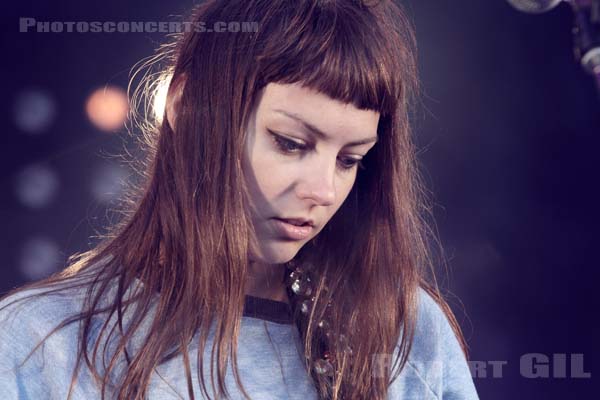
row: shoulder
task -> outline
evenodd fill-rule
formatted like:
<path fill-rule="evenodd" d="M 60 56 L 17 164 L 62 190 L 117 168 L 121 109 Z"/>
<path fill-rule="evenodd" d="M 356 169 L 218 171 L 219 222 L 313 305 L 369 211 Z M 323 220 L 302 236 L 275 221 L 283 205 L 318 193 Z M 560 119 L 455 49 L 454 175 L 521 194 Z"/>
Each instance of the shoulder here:
<path fill-rule="evenodd" d="M 0 366 L 9 366 L 13 368 L 31 357 L 34 359 L 43 355 L 56 354 L 69 351 L 77 346 L 79 325 L 73 317 L 82 312 L 87 291 L 84 287 L 70 287 L 64 284 L 60 285 L 55 284 L 38 287 L 25 287 L 5 297 L 0 300 Z"/>
<path fill-rule="evenodd" d="M 438 303 L 428 292 L 419 287 L 417 299 L 417 310 L 415 332 L 412 348 L 408 358 L 415 364 L 427 363 L 429 361 L 449 363 L 454 361 L 458 363 L 466 362 L 465 356 L 460 346 L 459 341 L 446 314 Z"/>
<path fill-rule="evenodd" d="M 77 324 L 73 324 L 53 335 L 48 336 L 61 322 L 80 309 L 80 293 L 72 291 L 61 291 L 47 294 L 48 288 L 30 288 L 21 290 L 3 298 L 0 303 L 0 392 L 11 398 L 46 398 L 68 380 L 61 375 L 71 360 L 71 349 L 77 347 Z"/>
<path fill-rule="evenodd" d="M 405 367 L 396 384 L 392 386 L 392 392 L 402 398 L 412 398 L 410 393 L 419 393 L 415 398 L 432 399 L 478 399 L 468 364 L 457 337 L 453 330 L 449 320 L 442 308 L 431 295 L 419 287 L 417 298 L 416 323 L 413 341 Z"/>
<path fill-rule="evenodd" d="M 60 316 L 66 316 L 81 309 L 82 302 L 86 291 L 72 288 L 48 287 L 30 288 L 26 288 L 0 299 L 0 326 L 6 327 L 8 324 L 13 328 L 17 328 L 30 321 L 35 321 L 35 325 L 39 328 L 47 324 L 55 324 Z"/>
<path fill-rule="evenodd" d="M 434 350 L 442 350 L 440 345 L 447 341 L 458 341 L 458 339 L 453 331 L 449 320 L 442 308 L 430 294 L 422 288 L 419 288 L 417 298 L 417 315 L 415 337 L 413 343 L 414 349 L 424 356 L 435 356 Z"/>
<path fill-rule="evenodd" d="M 30 288 L 21 290 L 0 300 L 0 348 L 3 354 L 12 353 L 18 353 L 31 345 L 35 341 L 41 339 L 66 318 L 79 312 L 83 303 L 84 292 L 72 289 L 60 289 L 46 287 L 44 288 Z"/>

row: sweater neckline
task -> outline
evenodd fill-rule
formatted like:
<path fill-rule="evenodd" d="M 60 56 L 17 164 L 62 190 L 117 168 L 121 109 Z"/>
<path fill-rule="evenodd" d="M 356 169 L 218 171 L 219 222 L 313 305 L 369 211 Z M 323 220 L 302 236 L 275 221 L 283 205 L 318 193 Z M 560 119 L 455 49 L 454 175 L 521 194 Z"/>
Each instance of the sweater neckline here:
<path fill-rule="evenodd" d="M 249 295 L 245 295 L 244 303 L 243 316 L 260 319 L 281 324 L 293 325 L 293 318 L 291 306 L 288 303 L 281 301 L 253 296 Z M 144 285 L 142 281 L 136 278 L 136 284 Z"/>
<path fill-rule="evenodd" d="M 280 324 L 292 324 L 293 322 L 291 306 L 286 302 L 246 295 L 245 296 L 243 316 L 261 319 Z"/>

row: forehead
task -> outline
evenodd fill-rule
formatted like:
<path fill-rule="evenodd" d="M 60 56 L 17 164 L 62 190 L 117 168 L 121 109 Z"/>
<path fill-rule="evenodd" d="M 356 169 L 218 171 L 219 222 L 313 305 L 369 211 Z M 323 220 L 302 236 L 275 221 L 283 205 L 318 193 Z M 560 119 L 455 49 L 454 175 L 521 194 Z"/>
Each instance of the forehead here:
<path fill-rule="evenodd" d="M 264 89 L 257 110 L 257 117 L 264 122 L 271 122 L 294 125 L 300 125 L 298 118 L 290 117 L 293 115 L 318 128 L 327 134 L 361 139 L 374 136 L 377 131 L 377 126 L 379 119 L 379 113 L 371 110 L 361 110 L 350 104 L 346 104 L 331 98 L 326 95 L 296 83 L 292 84 L 269 83 Z"/>

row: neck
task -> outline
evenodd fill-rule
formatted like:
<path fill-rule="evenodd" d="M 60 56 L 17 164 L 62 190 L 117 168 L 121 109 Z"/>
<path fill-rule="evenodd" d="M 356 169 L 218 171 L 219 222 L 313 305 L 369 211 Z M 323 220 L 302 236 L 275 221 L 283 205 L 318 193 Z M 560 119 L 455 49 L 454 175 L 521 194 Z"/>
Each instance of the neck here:
<path fill-rule="evenodd" d="M 285 284 L 282 282 L 284 270 L 284 266 L 280 264 L 265 264 L 257 262 L 250 262 L 245 287 L 245 294 L 252 296 L 290 303 L 286 291 Z"/>

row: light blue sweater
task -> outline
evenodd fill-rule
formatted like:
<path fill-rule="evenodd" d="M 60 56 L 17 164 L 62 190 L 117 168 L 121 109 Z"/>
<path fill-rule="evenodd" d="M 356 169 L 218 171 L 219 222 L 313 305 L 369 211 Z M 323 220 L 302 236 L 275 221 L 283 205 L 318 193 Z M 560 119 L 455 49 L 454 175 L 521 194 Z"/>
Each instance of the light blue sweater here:
<path fill-rule="evenodd" d="M 12 305 L 0 312 L 0 400 L 41 400 L 66 400 L 77 351 L 78 323 L 74 323 L 52 335 L 20 368 L 18 366 L 41 339 L 64 318 L 80 310 L 85 292 L 71 290 L 63 295 L 49 295 Z M 420 290 L 417 328 L 408 363 L 390 387 L 388 399 L 431 400 L 478 399 L 466 360 L 447 320 L 441 310 L 429 295 Z M 298 353 L 299 336 L 294 325 L 285 321 L 274 322 L 272 315 L 260 315 L 264 308 L 255 313 L 245 311 L 238 341 L 238 362 L 242 383 L 250 396 L 256 400 L 287 399 L 309 400 L 317 398 L 316 391 Z M 148 400 L 187 399 L 187 386 L 181 355 L 156 368 L 151 380 Z M 95 386 L 90 372 L 83 362 L 72 396 L 73 400 L 100 399 L 100 390 Z M 190 346 L 190 359 L 195 398 L 203 399 L 195 371 L 197 347 Z M 234 381 L 231 365 L 226 377 L 226 384 L 232 399 L 243 399 Z M 284 304 L 271 301 L 270 305 L 259 300 L 269 311 L 265 314 L 272 314 Z M 205 349 L 205 360 L 210 360 L 212 332 Z M 394 358 L 381 356 L 375 359 L 383 367 Z M 21 293 L 0 302 L 0 308 L 24 294 Z M 205 364 L 205 379 L 210 392 L 210 371 Z M 94 339 L 100 330 L 101 321 L 94 328 Z"/>

